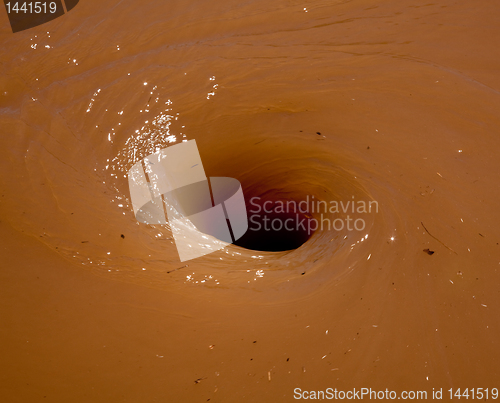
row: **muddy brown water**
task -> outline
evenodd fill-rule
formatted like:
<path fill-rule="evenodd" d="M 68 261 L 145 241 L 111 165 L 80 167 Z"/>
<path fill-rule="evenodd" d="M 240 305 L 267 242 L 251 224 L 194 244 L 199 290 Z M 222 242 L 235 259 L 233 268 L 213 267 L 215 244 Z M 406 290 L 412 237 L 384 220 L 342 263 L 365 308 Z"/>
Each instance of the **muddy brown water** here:
<path fill-rule="evenodd" d="M 292 402 L 295 388 L 308 391 L 330 388 L 417 391 L 444 390 L 444 402 L 449 388 L 500 388 L 499 358 L 500 178 L 500 55 L 498 51 L 500 6 L 497 1 L 428 3 L 415 1 L 171 1 L 82 1 L 69 14 L 40 26 L 12 35 L 5 12 L 0 13 L 1 240 L 1 401 L 11 402 Z M 297 201 L 313 196 L 322 200 L 369 200 L 378 202 L 378 212 L 362 215 L 366 227 L 361 231 L 319 229 L 298 249 L 281 252 L 250 250 L 234 246 L 182 264 L 167 228 L 136 224 L 125 175 L 132 165 L 157 149 L 195 138 L 208 176 L 231 176 L 241 181 L 245 194 Z"/>

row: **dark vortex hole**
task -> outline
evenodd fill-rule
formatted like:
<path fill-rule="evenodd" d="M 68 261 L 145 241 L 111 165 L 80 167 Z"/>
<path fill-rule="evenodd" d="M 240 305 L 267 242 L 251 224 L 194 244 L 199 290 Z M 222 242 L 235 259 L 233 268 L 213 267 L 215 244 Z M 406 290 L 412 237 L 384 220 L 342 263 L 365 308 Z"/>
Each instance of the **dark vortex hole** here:
<path fill-rule="evenodd" d="M 283 200 L 265 199 L 258 197 L 246 197 L 246 203 L 248 219 L 248 230 L 242 237 L 234 242 L 235 245 L 251 250 L 262 251 L 285 251 L 297 249 L 311 237 L 314 232 L 314 224 L 310 221 L 314 220 L 305 209 L 301 209 L 298 202 L 290 200 Z"/>

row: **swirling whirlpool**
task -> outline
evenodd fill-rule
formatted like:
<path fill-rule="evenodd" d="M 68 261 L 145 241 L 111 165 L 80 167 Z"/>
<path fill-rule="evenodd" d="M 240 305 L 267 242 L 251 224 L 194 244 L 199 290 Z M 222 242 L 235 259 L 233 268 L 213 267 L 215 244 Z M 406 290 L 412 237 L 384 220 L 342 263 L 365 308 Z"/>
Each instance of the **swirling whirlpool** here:
<path fill-rule="evenodd" d="M 485 137 L 496 143 L 486 127 L 478 128 L 476 121 L 498 121 L 488 99 L 499 94 L 461 72 L 422 57 L 406 55 L 414 48 L 403 38 L 382 43 L 377 39 L 353 42 L 343 30 L 345 25 L 361 27 L 361 19 L 335 17 L 335 6 L 354 16 L 356 9 L 338 2 L 317 8 L 286 18 L 287 8 L 263 4 L 252 4 L 278 22 L 272 26 L 255 23 L 243 4 L 222 17 L 214 10 L 202 15 L 200 10 L 190 12 L 191 21 L 206 21 L 196 29 L 176 12 L 166 20 L 155 15 L 155 6 L 148 9 L 149 27 L 130 24 L 130 29 L 100 42 L 96 39 L 116 29 L 117 20 L 103 18 L 114 12 L 111 6 L 94 15 L 82 3 L 79 7 L 89 14 L 84 23 L 73 20 L 54 34 L 19 33 L 5 48 L 8 55 L 19 41 L 26 43 L 25 51 L 3 64 L 9 75 L 4 96 L 10 106 L 2 108 L 1 123 L 9 137 L 3 139 L 11 157 L 1 163 L 11 174 L 4 179 L 5 207 L 11 210 L 10 222 L 19 230 L 32 235 L 73 262 L 100 275 L 183 293 L 195 288 L 200 293 L 222 290 L 239 296 L 257 293 L 264 299 L 282 300 L 304 296 L 342 280 L 348 273 L 361 272 L 370 278 L 384 268 L 384 281 L 404 264 L 410 276 L 419 276 L 412 263 L 432 241 L 445 255 L 463 254 L 482 239 L 470 240 L 464 233 L 493 231 L 478 216 L 494 208 L 490 201 L 479 207 L 470 193 L 472 179 L 479 176 L 471 133 L 480 129 Z M 132 165 L 158 149 L 195 138 L 208 176 L 231 176 L 241 181 L 250 217 L 257 208 L 250 200 L 271 204 L 310 202 L 306 210 L 292 217 L 325 225 L 293 231 L 254 232 L 225 249 L 181 265 L 168 226 L 138 225 L 133 214 L 125 175 Z M 372 203 L 374 210 L 330 209 L 331 202 Z M 137 10 L 130 5 L 118 24 L 127 24 Z M 218 25 L 220 18 L 237 18 L 239 26 Z M 494 158 L 488 152 L 481 157 L 483 166 L 493 166 Z M 323 25 L 316 25 L 326 6 L 332 12 Z M 356 229 L 338 226 L 349 219 L 360 220 Z M 475 193 L 488 189 L 491 178 L 476 185 Z M 327 210 L 312 207 L 317 201 L 329 206 Z M 269 219 L 275 219 L 282 213 L 270 212 Z M 337 228 L 328 227 L 337 219 Z"/>

